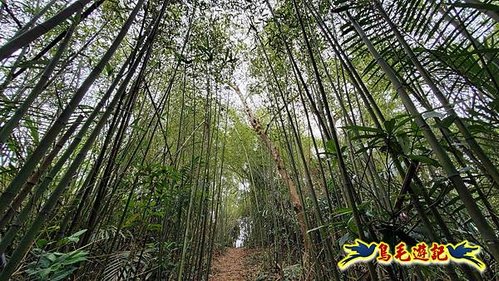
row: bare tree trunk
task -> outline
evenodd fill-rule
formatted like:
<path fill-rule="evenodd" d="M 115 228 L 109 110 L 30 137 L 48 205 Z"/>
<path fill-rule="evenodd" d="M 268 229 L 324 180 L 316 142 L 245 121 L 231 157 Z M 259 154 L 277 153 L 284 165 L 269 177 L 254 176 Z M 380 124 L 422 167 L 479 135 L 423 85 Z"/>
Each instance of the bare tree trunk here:
<path fill-rule="evenodd" d="M 254 114 L 248 105 L 238 86 L 231 83 L 228 85 L 236 92 L 244 106 L 244 109 L 252 127 L 270 152 L 275 163 L 280 176 L 288 188 L 291 202 L 292 203 L 303 238 L 304 250 L 303 258 L 304 264 L 308 263 L 311 244 L 307 231 L 305 216 L 302 203 L 299 197 L 296 185 L 292 179 L 285 166 L 279 151 L 277 147 L 273 143 L 266 133 L 259 120 Z"/>

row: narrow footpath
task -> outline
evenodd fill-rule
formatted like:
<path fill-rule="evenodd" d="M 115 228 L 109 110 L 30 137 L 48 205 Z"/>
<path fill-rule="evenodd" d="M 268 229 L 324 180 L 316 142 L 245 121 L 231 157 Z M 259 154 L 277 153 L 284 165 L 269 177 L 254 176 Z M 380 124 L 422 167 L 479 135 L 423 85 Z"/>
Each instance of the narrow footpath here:
<path fill-rule="evenodd" d="M 239 281 L 252 280 L 253 275 L 258 269 L 254 264 L 252 265 L 250 260 L 250 256 L 255 252 L 251 249 L 241 248 L 227 248 L 226 251 L 219 256 L 214 257 L 212 271 L 212 275 L 211 273 L 209 281 Z"/>

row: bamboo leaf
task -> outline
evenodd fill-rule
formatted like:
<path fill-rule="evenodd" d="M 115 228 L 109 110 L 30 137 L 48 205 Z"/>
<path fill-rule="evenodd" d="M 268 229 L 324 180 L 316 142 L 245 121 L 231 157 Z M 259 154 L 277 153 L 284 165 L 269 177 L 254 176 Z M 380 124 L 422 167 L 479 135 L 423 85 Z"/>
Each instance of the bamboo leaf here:
<path fill-rule="evenodd" d="M 435 160 L 427 156 L 421 155 L 415 155 L 411 154 L 406 156 L 412 160 L 418 161 L 419 162 L 428 164 L 436 167 L 440 166 L 438 162 Z"/>
<path fill-rule="evenodd" d="M 494 12 L 499 13 L 499 6 L 489 3 L 466 3 L 454 2 L 456 3 L 451 3 L 449 4 L 455 7 L 465 8 L 469 8 L 485 10 Z"/>
<path fill-rule="evenodd" d="M 381 129 L 369 127 L 363 126 L 352 125 L 350 126 L 346 126 L 342 127 L 348 130 L 351 130 L 359 132 L 359 131 L 370 132 L 383 133 L 383 131 Z"/>

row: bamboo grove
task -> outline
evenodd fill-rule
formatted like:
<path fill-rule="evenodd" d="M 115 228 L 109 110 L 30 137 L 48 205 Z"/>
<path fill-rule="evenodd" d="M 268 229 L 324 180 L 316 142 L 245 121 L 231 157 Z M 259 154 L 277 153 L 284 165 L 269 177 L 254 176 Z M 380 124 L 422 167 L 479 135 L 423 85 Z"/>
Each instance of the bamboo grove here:
<path fill-rule="evenodd" d="M 373 0 L 281 1 L 63 0 L 1 1 L 0 6 L 0 280 L 209 280 L 213 257 L 234 243 L 234 229 L 247 221 L 246 246 L 260 249 L 264 267 L 259 280 L 475 280 L 496 280 L 499 270 L 499 5 L 493 0 Z M 427 266 L 380 265 L 374 261 L 340 271 L 336 264 L 345 255 L 341 247 L 357 238 L 394 245 L 401 241 L 414 246 L 418 241 L 452 243 L 467 240 L 482 247 L 480 257 L 488 267 L 482 274 L 467 265 Z"/>

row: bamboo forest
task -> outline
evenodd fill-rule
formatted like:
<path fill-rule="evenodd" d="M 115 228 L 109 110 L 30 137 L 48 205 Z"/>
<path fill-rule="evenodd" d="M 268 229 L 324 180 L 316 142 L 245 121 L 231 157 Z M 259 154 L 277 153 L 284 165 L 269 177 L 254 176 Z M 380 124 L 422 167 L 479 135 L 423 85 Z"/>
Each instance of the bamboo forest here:
<path fill-rule="evenodd" d="M 499 0 L 0 0 L 0 280 L 127 280 L 255 280 L 499 280 Z"/>

